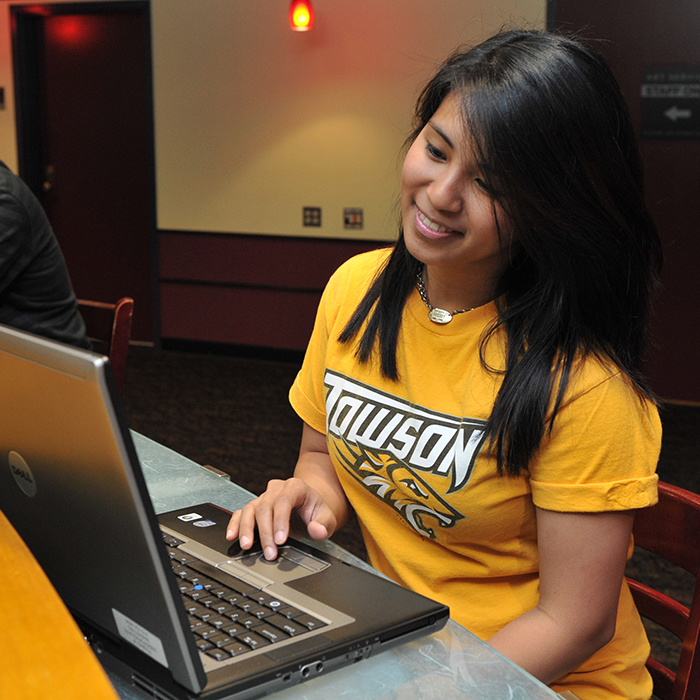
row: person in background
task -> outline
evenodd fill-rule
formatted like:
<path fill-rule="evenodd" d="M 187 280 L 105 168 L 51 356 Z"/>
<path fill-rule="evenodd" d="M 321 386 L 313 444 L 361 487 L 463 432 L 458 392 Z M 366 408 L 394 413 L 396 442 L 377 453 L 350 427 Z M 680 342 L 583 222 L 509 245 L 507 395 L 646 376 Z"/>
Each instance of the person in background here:
<path fill-rule="evenodd" d="M 89 349 L 90 345 L 62 253 L 45 213 L 37 199 L 25 183 L 0 161 L 0 323 L 81 348 Z"/>
<path fill-rule="evenodd" d="M 266 557 L 273 558 L 290 533 L 318 540 L 331 536 L 355 511 L 372 565 L 399 583 L 450 605 L 451 617 L 558 692 L 569 690 L 584 700 L 649 700 L 653 687 L 645 665 L 650 646 L 624 577 L 635 510 L 656 503 L 661 428 L 654 398 L 640 371 L 649 315 L 662 257 L 659 236 L 644 204 L 640 158 L 628 110 L 605 59 L 579 41 L 553 33 L 514 30 L 501 33 L 470 50 L 456 52 L 439 69 L 419 97 L 402 173 L 400 235 L 394 247 L 356 256 L 337 270 L 324 293 L 303 365 L 290 392 L 291 403 L 305 423 L 294 478 L 269 482 L 266 492 L 232 515 L 227 537 L 251 548 L 256 527 Z"/>

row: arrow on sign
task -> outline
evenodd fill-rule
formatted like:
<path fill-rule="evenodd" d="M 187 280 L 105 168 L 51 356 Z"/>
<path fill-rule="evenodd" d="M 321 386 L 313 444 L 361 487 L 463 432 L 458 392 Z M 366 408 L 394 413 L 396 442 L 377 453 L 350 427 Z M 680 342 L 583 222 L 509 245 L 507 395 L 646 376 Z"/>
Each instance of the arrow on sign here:
<path fill-rule="evenodd" d="M 679 119 L 686 119 L 691 118 L 692 114 L 691 109 L 679 109 L 676 105 L 664 112 L 665 116 L 675 123 Z"/>

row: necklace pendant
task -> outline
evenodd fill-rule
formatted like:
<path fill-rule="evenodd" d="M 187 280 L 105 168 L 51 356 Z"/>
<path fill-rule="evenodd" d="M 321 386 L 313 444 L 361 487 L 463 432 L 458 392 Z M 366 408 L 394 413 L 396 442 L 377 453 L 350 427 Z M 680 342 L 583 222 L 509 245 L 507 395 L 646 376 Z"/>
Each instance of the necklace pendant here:
<path fill-rule="evenodd" d="M 453 319 L 453 315 L 447 311 L 443 309 L 437 308 L 433 308 L 428 312 L 428 317 L 432 322 L 443 325 L 448 323 Z"/>

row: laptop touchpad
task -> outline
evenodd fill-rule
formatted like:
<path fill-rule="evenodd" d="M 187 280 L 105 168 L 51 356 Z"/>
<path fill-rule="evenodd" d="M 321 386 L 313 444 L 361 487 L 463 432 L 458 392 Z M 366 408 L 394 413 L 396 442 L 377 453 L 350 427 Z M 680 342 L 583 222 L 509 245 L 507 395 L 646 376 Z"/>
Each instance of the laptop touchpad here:
<path fill-rule="evenodd" d="M 287 545 L 279 548 L 277 558 L 272 561 L 266 560 L 263 554 L 259 551 L 237 557 L 233 560 L 238 564 L 261 575 L 283 582 L 294 580 L 326 569 L 330 564 L 292 546 Z"/>

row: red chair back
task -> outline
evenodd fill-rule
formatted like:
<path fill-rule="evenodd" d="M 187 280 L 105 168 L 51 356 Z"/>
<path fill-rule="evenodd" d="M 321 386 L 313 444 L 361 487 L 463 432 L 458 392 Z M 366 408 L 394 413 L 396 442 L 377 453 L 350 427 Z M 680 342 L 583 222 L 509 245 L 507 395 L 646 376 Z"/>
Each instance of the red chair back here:
<path fill-rule="evenodd" d="M 700 584 L 697 580 L 690 609 L 661 592 L 628 578 L 628 582 L 640 614 L 668 630 L 682 640 L 682 648 L 676 673 L 654 658 L 649 658 L 647 665 L 654 681 L 654 695 L 663 700 L 700 700 L 700 658 L 697 647 L 700 628 Z M 637 511 L 633 532 L 636 545 L 681 567 L 697 578 L 700 571 L 700 496 L 666 483 L 659 482 L 659 502 L 655 506 Z"/>
<path fill-rule="evenodd" d="M 115 304 L 88 300 L 78 299 L 78 307 L 86 326 L 88 338 L 94 343 L 103 343 L 111 364 L 114 378 L 118 389 L 121 394 L 124 382 L 133 311 L 133 299 L 126 297 L 121 299 Z"/>

